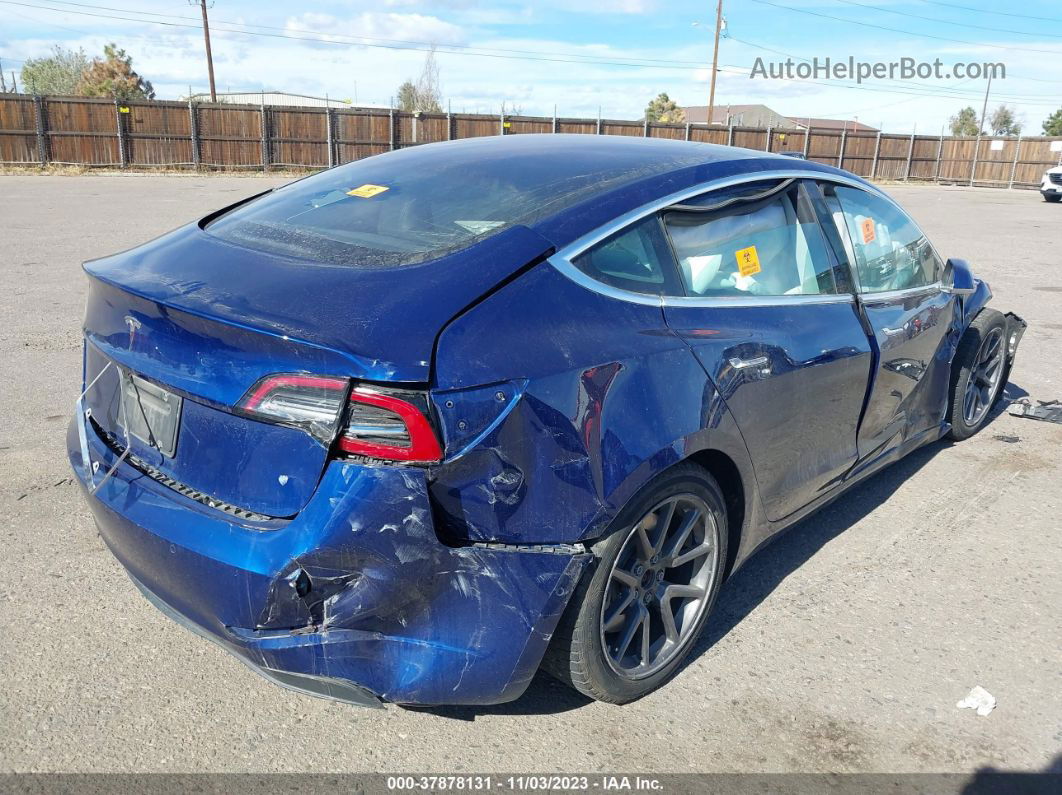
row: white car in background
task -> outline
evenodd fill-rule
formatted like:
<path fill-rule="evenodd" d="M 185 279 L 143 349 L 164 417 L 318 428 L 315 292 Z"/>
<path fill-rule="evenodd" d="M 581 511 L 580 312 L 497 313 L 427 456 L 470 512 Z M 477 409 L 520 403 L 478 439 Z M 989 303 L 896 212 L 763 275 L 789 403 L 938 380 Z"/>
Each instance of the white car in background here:
<path fill-rule="evenodd" d="M 1045 201 L 1052 202 L 1059 202 L 1062 198 L 1062 165 L 1048 170 L 1044 173 L 1040 189 L 1040 191 Z"/>

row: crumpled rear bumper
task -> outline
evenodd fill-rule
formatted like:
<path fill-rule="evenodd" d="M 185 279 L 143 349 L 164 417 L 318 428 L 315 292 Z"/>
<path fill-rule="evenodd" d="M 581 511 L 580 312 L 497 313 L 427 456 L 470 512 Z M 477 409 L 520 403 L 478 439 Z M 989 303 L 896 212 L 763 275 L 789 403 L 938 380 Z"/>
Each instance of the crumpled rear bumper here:
<path fill-rule="evenodd" d="M 316 695 L 362 704 L 390 701 L 409 704 L 490 704 L 518 698 L 536 671 L 553 630 L 589 557 L 580 547 L 446 546 L 434 532 L 425 470 L 332 462 L 307 507 L 292 521 L 262 528 L 192 501 L 122 461 L 99 490 L 87 498 L 102 537 L 146 596 L 172 618 L 213 640 L 274 682 Z M 82 485 L 89 481 L 75 419 L 68 435 L 68 455 Z M 101 473 L 110 468 L 115 456 L 89 429 L 89 453 Z"/>

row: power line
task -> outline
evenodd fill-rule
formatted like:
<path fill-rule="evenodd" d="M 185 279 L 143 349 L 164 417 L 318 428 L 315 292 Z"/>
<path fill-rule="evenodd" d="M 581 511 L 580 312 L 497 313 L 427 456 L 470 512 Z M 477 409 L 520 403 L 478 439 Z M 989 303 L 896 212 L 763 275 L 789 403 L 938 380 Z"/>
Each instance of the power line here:
<path fill-rule="evenodd" d="M 752 2 L 784 10 L 832 20 L 863 27 L 953 43 L 965 44 L 976 47 L 987 47 L 1009 51 L 1031 52 L 1058 56 L 1062 51 L 1000 45 L 983 42 L 974 42 L 943 37 L 859 21 L 808 10 L 781 5 L 767 0 L 752 0 Z"/>
<path fill-rule="evenodd" d="M 1008 17 L 1053 22 L 1062 22 L 1062 18 L 1043 17 L 1030 15 L 998 11 L 968 6 L 954 3 L 944 2 L 940 0 L 918 0 L 921 2 L 933 5 L 954 8 L 972 12 L 990 14 Z"/>
<path fill-rule="evenodd" d="M 929 92 L 914 91 L 891 88 L 878 88 L 860 85 L 847 85 L 838 83 L 795 78 L 778 78 L 784 81 L 816 85 L 840 89 L 865 91 L 873 93 L 886 93 L 928 98 L 940 98 L 940 96 Z M 719 70 L 747 76 L 752 72 L 749 68 L 733 65 L 724 66 Z M 1010 103 L 1019 106 L 1037 106 L 1058 107 L 1057 101 L 1043 102 L 1014 101 Z M 956 99 L 956 97 L 946 96 L 950 99 Z"/>
<path fill-rule="evenodd" d="M 580 60 L 564 58 L 552 58 L 504 54 L 509 51 L 480 52 L 466 47 L 455 51 L 443 50 L 450 54 L 518 60 L 527 60 L 568 63 L 579 63 L 587 65 L 625 66 L 639 68 L 676 69 L 699 69 L 704 67 L 700 62 L 690 62 L 690 68 L 610 60 Z M 35 5 L 15 0 L 0 0 L 0 4 L 26 7 L 48 11 L 175 28 L 201 30 L 201 25 L 157 20 L 149 20 L 85 11 L 78 11 L 50 6 Z M 344 46 L 353 46 L 350 42 L 335 41 L 335 34 L 323 34 L 315 32 L 313 36 L 295 36 L 234 28 L 221 28 L 223 32 L 240 35 L 303 41 Z M 799 80 L 799 82 L 835 88 L 912 96 L 930 97 L 934 94 L 908 90 L 903 90 L 809 80 Z M 393 44 L 355 42 L 356 46 L 386 49 L 431 51 L 432 45 L 413 41 L 408 44 L 421 46 L 400 46 Z M 719 71 L 727 71 L 748 76 L 750 71 L 748 67 L 721 67 Z M 1048 105 L 1053 106 L 1057 103 L 1014 102 L 1019 105 Z M 83 8 L 109 8 L 84 4 L 66 3 Z M 192 19 L 173 15 L 166 15 L 171 18 Z M 762 0 L 754 0 L 767 5 L 776 5 Z M 221 23 L 233 26 L 241 23 Z M 348 36 L 344 38 L 362 38 Z"/>
<path fill-rule="evenodd" d="M 867 9 L 930 22 L 999 33 L 1007 33 L 1038 38 L 1055 38 L 1062 39 L 1062 35 L 1046 33 L 1036 33 L 951 21 L 900 11 L 886 7 L 874 6 L 852 0 L 836 0 L 839 2 L 849 5 Z"/>
<path fill-rule="evenodd" d="M 396 39 L 358 35 L 350 35 L 294 28 L 263 25 L 223 20 L 214 20 L 214 24 L 224 24 L 244 28 L 253 28 L 263 30 L 282 31 L 328 37 L 328 43 L 344 43 L 332 39 L 346 39 L 359 46 L 374 46 L 363 42 L 383 42 L 393 44 L 408 44 L 417 46 L 397 49 L 446 48 L 471 51 L 468 54 L 493 53 L 509 54 L 516 53 L 538 56 L 543 55 L 555 55 L 569 58 L 595 59 L 587 62 L 623 65 L 662 64 L 670 68 L 686 67 L 704 68 L 702 61 L 687 61 L 675 59 L 629 58 L 623 62 L 607 60 L 602 57 L 583 53 L 474 47 L 467 45 Z M 99 11 L 112 11 L 172 19 L 198 21 L 195 17 L 73 2 L 65 0 L 48 0 L 53 4 L 93 9 Z M 7 4 L 20 5 L 58 12 L 119 19 L 147 24 L 167 24 L 150 20 L 111 16 L 51 7 L 9 2 Z M 251 32 L 238 30 L 233 32 Z"/>
<path fill-rule="evenodd" d="M 949 86 L 939 86 L 921 82 L 910 81 L 882 80 L 878 83 L 893 85 L 901 85 L 906 88 L 925 88 L 930 91 L 929 95 L 953 96 L 959 98 L 966 96 L 981 96 L 981 91 L 971 91 Z M 748 46 L 807 63 L 812 63 L 811 59 L 806 58 L 784 51 L 758 44 L 732 36 L 729 36 L 732 40 Z M 1015 99 L 1041 99 L 1054 98 L 1055 94 L 997 94 L 996 97 Z M 976 78 L 966 78 L 957 81 L 956 85 L 968 82 Z"/>

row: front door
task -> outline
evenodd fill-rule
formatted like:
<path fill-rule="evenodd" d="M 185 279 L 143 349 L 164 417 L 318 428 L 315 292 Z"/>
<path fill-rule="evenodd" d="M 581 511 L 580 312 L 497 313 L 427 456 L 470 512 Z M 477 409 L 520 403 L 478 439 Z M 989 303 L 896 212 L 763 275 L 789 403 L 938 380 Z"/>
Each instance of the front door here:
<path fill-rule="evenodd" d="M 675 332 L 685 339 L 720 392 L 740 428 L 753 463 L 765 511 L 771 520 L 781 519 L 833 489 L 857 460 L 857 430 L 872 364 L 870 342 L 857 313 L 846 268 L 840 267 L 825 241 L 806 188 L 798 182 L 789 181 L 758 192 L 745 190 L 717 191 L 663 213 L 663 222 L 677 261 L 686 297 L 664 299 L 665 320 Z"/>
<path fill-rule="evenodd" d="M 944 419 L 949 389 L 951 358 L 954 351 L 957 307 L 954 296 L 944 290 L 941 283 L 942 264 L 928 240 L 914 222 L 890 200 L 857 188 L 823 183 L 822 188 L 827 207 L 833 215 L 845 253 L 854 267 L 860 305 L 874 334 L 879 352 L 858 437 L 859 460 L 866 463 L 885 455 L 909 439 L 937 431 Z"/>

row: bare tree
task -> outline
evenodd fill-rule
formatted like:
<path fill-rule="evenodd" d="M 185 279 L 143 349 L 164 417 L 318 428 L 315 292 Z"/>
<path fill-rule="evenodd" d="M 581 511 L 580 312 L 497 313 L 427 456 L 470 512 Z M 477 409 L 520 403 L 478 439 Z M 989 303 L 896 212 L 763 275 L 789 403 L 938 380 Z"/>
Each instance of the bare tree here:
<path fill-rule="evenodd" d="M 1022 124 L 1018 120 L 1014 111 L 1003 103 L 991 114 L 989 121 L 989 128 L 992 134 L 999 136 L 1016 136 L 1021 132 Z"/>
<path fill-rule="evenodd" d="M 398 89 L 398 105 L 400 110 L 411 112 L 419 112 L 438 113 L 442 111 L 441 100 L 441 90 L 439 76 L 439 68 L 435 58 L 435 47 L 431 48 L 426 57 L 420 74 L 416 81 L 406 80 Z"/>

